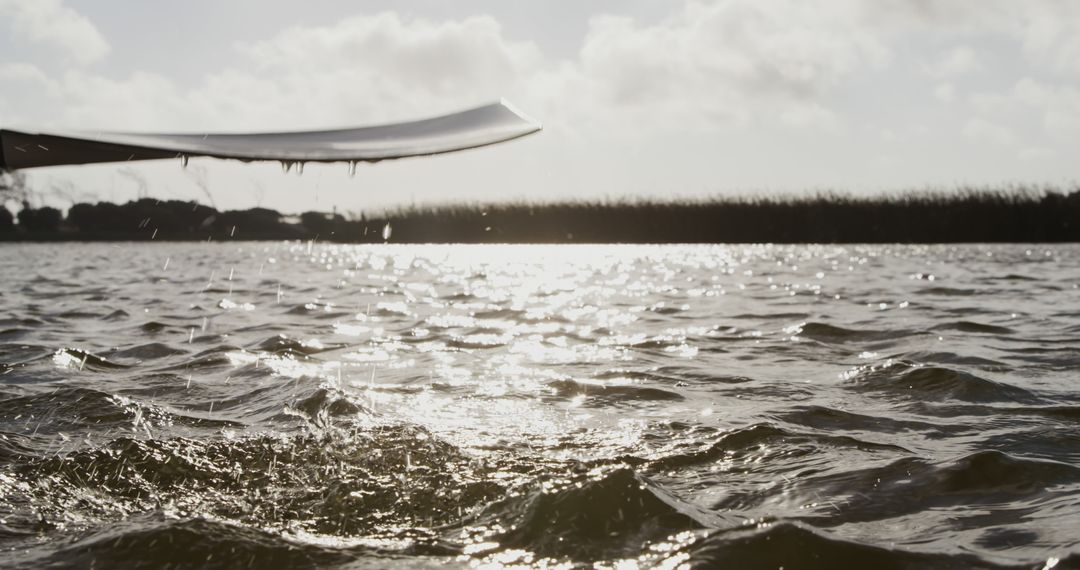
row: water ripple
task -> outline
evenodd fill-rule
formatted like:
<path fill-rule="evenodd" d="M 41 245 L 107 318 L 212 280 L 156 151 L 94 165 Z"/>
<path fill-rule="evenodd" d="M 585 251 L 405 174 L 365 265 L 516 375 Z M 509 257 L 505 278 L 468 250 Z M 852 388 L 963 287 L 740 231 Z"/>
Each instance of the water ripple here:
<path fill-rule="evenodd" d="M 1075 388 L 1079 248 L 997 245 L 699 246 L 366 246 L 238 242 L 219 244 L 18 244 L 0 262 L 7 279 L 0 316 L 0 542 L 7 567 L 465 567 L 513 565 L 528 567 L 873 567 L 1018 568 L 1077 566 L 1080 554 L 1080 399 Z"/>

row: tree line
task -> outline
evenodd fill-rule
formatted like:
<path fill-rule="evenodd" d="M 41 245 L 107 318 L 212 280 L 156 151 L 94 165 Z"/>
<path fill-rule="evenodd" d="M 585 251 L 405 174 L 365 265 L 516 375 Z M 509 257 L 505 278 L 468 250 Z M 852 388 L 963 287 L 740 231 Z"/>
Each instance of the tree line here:
<path fill-rule="evenodd" d="M 746 243 L 751 242 L 824 243 L 1049 242 L 1080 241 L 1080 191 L 1011 187 L 940 192 L 913 192 L 872 197 L 828 193 L 799 197 L 750 197 L 689 201 L 661 201 L 657 200 L 547 203 L 459 204 L 411 207 L 351 218 L 311 210 L 292 217 L 267 208 L 222 211 L 193 201 L 142 199 L 120 204 L 104 202 L 75 204 L 65 213 L 50 207 L 21 209 L 16 216 L 0 207 L 0 239 L 140 240 L 305 239 L 360 243 L 398 242 L 403 243 L 457 242 L 472 243 Z"/>

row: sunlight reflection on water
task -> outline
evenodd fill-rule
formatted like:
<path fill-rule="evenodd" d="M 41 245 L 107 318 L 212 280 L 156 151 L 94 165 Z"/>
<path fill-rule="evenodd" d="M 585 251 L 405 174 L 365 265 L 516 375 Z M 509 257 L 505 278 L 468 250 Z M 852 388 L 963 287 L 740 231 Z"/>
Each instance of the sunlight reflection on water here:
<path fill-rule="evenodd" d="M 824 552 L 884 548 L 883 560 L 894 560 L 893 544 L 954 559 L 965 551 L 1010 564 L 1045 559 L 1049 543 L 1066 549 L 1080 516 L 1075 426 L 1075 294 L 1080 274 L 1074 246 L 1035 256 L 1018 246 L 362 246 L 301 243 L 125 245 L 26 246 L 0 262 L 11 279 L 0 363 L 11 469 L 0 481 L 14 525 L 54 519 L 81 530 L 150 513 L 169 513 L 163 532 L 174 539 L 177 525 L 225 525 L 229 532 L 264 532 L 355 558 L 357 548 L 392 550 L 403 568 L 428 557 L 475 566 L 597 563 L 604 567 L 674 567 L 689 560 L 744 560 L 740 544 L 762 557 L 777 543 Z M 1028 511 L 1024 518 L 955 527 L 956 518 L 997 510 Z M 96 493 L 101 507 L 87 506 L 86 493 Z"/>

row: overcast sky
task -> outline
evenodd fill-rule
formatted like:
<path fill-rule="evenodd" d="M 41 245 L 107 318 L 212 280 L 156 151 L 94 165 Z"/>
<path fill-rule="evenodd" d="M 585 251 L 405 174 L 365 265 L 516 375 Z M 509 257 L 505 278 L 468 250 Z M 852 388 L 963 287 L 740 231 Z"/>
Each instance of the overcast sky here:
<path fill-rule="evenodd" d="M 336 207 L 342 211 L 427 202 L 656 196 L 684 197 L 832 189 L 864 194 L 911 188 L 1017 183 L 1071 185 L 1080 178 L 1080 3 L 1073 0 L 1018 1 L 1008 0 L 756 0 L 490 1 L 190 0 L 180 3 L 137 0 L 0 0 L 0 126 L 183 132 L 262 131 L 342 127 L 427 117 L 505 98 L 544 124 L 544 132 L 506 144 L 454 154 L 362 166 L 352 179 L 346 165 L 309 165 L 302 176 L 282 173 L 278 165 L 200 159 L 183 170 L 177 161 L 28 170 L 32 185 L 61 207 L 65 199 L 126 201 L 143 189 L 152 197 L 207 200 L 207 191 L 219 208 L 271 207 L 288 212 Z"/>

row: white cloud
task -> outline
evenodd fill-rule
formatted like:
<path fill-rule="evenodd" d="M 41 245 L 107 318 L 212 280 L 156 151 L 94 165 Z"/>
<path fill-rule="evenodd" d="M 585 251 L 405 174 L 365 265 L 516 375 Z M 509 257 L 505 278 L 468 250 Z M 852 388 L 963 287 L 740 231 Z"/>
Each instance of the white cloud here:
<path fill-rule="evenodd" d="M 45 118 L 47 101 L 58 101 L 57 84 L 42 70 L 36 66 L 28 63 L 0 63 L 0 83 L 3 87 L 0 91 L 0 126 L 10 126 L 26 124 L 30 119 Z"/>
<path fill-rule="evenodd" d="M 428 112 L 434 107 L 446 110 L 495 99 L 534 73 L 541 60 L 540 50 L 530 42 L 512 42 L 505 37 L 500 24 L 489 15 L 442 22 L 402 18 L 392 11 L 378 14 L 349 17 L 332 26 L 290 28 L 267 40 L 238 46 L 250 59 L 256 72 L 230 71 L 213 76 L 205 94 L 228 98 L 237 83 L 257 83 L 260 91 L 291 108 L 317 115 L 327 109 L 363 119 L 413 115 Z"/>
<path fill-rule="evenodd" d="M 0 19 L 7 20 L 9 28 L 14 36 L 19 39 L 45 45 L 59 51 L 67 58 L 81 64 L 88 64 L 99 60 L 107 55 L 111 47 L 92 22 L 77 12 L 63 5 L 62 0 L 0 0 Z"/>
<path fill-rule="evenodd" d="M 184 125 L 191 125 L 198 112 L 174 82 L 159 74 L 138 72 L 119 80 L 80 71 L 68 71 L 57 82 L 63 101 L 53 110 L 66 126 L 74 126 L 82 129 L 135 130 L 174 129 Z"/>
<path fill-rule="evenodd" d="M 1033 147 L 1031 148 L 1025 148 L 1018 153 L 1018 157 L 1023 161 L 1032 162 L 1046 161 L 1057 157 L 1059 155 L 1055 150 L 1041 147 Z"/>
<path fill-rule="evenodd" d="M 718 121 L 739 124 L 780 117 L 781 122 L 797 125 L 831 120 L 832 114 L 819 103 L 823 95 L 860 67 L 885 62 L 889 50 L 872 35 L 843 1 L 823 6 L 785 0 L 729 0 L 717 2 L 688 2 L 683 9 L 664 22 L 649 27 L 626 17 L 605 16 L 593 18 L 581 52 L 579 69 L 598 108 L 645 109 L 650 116 L 670 120 L 673 114 L 683 125 Z"/>
<path fill-rule="evenodd" d="M 6 63 L 0 64 L 0 78 L 6 86 L 13 83 L 48 84 L 48 77 L 40 68 L 28 63 L 23 62 L 21 63 Z"/>
<path fill-rule="evenodd" d="M 950 83 L 940 83 L 934 89 L 934 96 L 939 100 L 946 103 L 951 103 L 956 99 L 955 86 Z"/>
<path fill-rule="evenodd" d="M 1009 121 L 1037 127 L 1046 135 L 1067 143 L 1075 141 L 1080 132 L 1080 88 L 1068 85 L 1051 84 L 1026 77 L 1015 82 L 1012 87 L 1005 91 L 977 93 L 971 97 L 972 108 L 979 117 L 992 118 L 995 122 Z"/>
<path fill-rule="evenodd" d="M 968 46 L 961 46 L 953 49 L 946 53 L 935 62 L 927 67 L 927 71 L 931 76 L 942 78 L 955 76 L 970 73 L 981 69 L 982 65 L 974 49 Z"/>
<path fill-rule="evenodd" d="M 1011 130 L 1006 127 L 984 119 L 976 117 L 967 121 L 963 131 L 965 136 L 974 141 L 979 142 L 988 142 L 997 145 L 1005 146 L 1012 145 L 1015 141 L 1015 137 Z"/>
<path fill-rule="evenodd" d="M 1012 100 L 1028 108 L 1024 111 L 1034 110 L 1041 114 L 1043 128 L 1047 133 L 1074 139 L 1080 132 L 1080 89 L 1071 86 L 1049 85 L 1030 78 L 1024 78 L 1017 82 L 1011 93 Z"/>
<path fill-rule="evenodd" d="M 1017 40 L 1029 61 L 1057 73 L 1066 74 L 1080 71 L 1080 3 L 1070 0 L 1036 0 L 1025 2 L 1006 0 L 875 0 L 862 2 L 861 7 L 876 26 L 913 29 L 926 33 L 963 37 L 1007 35 Z M 964 66 L 967 55 L 955 52 L 946 57 L 958 56 L 957 64 Z"/>
<path fill-rule="evenodd" d="M 1022 39 L 1026 53 L 1031 57 L 1062 73 L 1074 73 L 1080 71 L 1080 3 L 1070 0 L 1048 0 L 1019 3 L 1006 0 L 997 0 L 1012 18 L 1012 25 L 1017 28 L 1016 32 Z"/>

